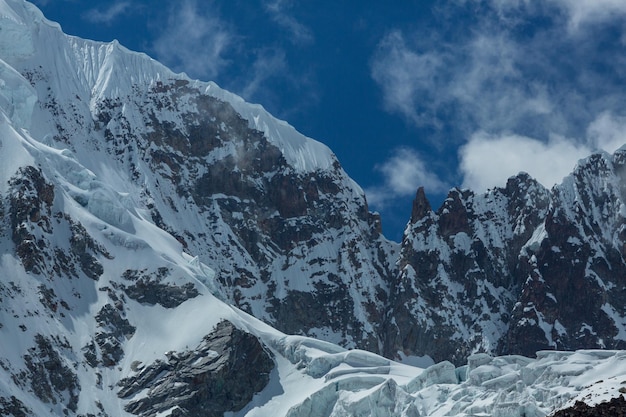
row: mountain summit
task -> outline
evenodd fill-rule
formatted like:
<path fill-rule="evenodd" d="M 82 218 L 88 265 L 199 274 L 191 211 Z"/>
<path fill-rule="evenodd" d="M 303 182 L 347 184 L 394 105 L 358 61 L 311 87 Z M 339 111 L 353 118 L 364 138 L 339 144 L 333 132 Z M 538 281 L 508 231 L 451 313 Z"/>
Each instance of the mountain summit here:
<path fill-rule="evenodd" d="M 401 416 L 442 415 L 446 412 L 544 414 L 582 396 L 618 390 L 625 356 L 616 351 L 542 352 L 536 360 L 515 356 L 492 358 L 496 353 L 534 355 L 538 350 L 623 349 L 626 342 L 626 147 L 611 155 L 600 153 L 583 160 L 563 183 L 549 191 L 524 173 L 510 179 L 507 186 L 481 195 L 453 188 L 442 206 L 435 212 L 420 188 L 401 244 L 385 239 L 379 216 L 369 211 L 363 190 L 347 176 L 334 154 L 324 145 L 300 134 L 291 126 L 213 84 L 175 74 L 146 55 L 129 51 L 116 42 L 100 43 L 67 36 L 32 4 L 22 0 L 0 0 L 0 416 L 89 416 L 276 415 L 301 416 L 386 415 Z M 596 378 L 591 366 L 601 368 L 606 384 L 585 385 L 573 376 Z M 392 358 L 425 365 L 440 362 L 425 370 L 394 362 Z M 558 391 L 566 379 L 569 389 Z"/>

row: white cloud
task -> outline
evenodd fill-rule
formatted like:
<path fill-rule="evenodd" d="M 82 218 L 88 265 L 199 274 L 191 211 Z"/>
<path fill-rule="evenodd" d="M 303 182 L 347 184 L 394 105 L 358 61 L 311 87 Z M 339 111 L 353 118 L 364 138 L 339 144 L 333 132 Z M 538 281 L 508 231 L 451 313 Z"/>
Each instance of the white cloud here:
<path fill-rule="evenodd" d="M 560 183 L 565 176 L 571 173 L 577 161 L 589 155 L 592 150 L 585 144 L 578 144 L 561 137 L 554 137 L 546 143 L 532 138 L 512 134 L 495 136 L 481 132 L 472 136 L 467 144 L 459 149 L 460 168 L 464 178 L 463 186 L 479 192 L 498 186 L 504 186 L 508 178 L 522 172 L 526 172 L 547 187 Z"/>
<path fill-rule="evenodd" d="M 590 124 L 587 130 L 588 143 L 595 149 L 601 149 L 611 153 L 615 151 L 626 144 L 626 117 L 617 116 L 610 112 L 603 112 Z"/>
<path fill-rule="evenodd" d="M 378 208 L 382 208 L 391 200 L 400 197 L 412 196 L 420 186 L 423 186 L 427 192 L 443 192 L 447 191 L 448 187 L 444 182 L 440 180 L 434 172 L 430 171 L 426 164 L 418 153 L 411 149 L 407 148 L 398 148 L 394 152 L 384 163 L 375 167 L 375 170 L 381 173 L 383 177 L 383 186 L 367 188 L 366 193 L 369 204 Z"/>
<path fill-rule="evenodd" d="M 133 7 L 129 1 L 117 1 L 104 10 L 100 9 L 92 9 L 86 12 L 83 16 L 89 21 L 95 23 L 111 24 L 115 20 L 122 15 L 128 12 Z"/>
<path fill-rule="evenodd" d="M 286 9 L 290 8 L 292 2 L 289 0 L 273 0 L 266 3 L 265 7 L 274 21 L 280 26 L 287 30 L 291 35 L 292 42 L 299 44 L 306 44 L 314 42 L 314 35 L 310 28 L 300 22 L 286 11 Z"/>
<path fill-rule="evenodd" d="M 571 173 L 578 161 L 596 151 L 601 150 L 612 153 L 626 144 L 626 117 L 617 116 L 610 112 L 604 112 L 591 122 L 586 130 L 586 136 L 582 142 L 555 135 L 546 142 L 520 135 L 510 134 L 490 135 L 484 132 L 475 133 L 466 144 L 459 149 L 460 170 L 464 180 L 463 186 L 479 192 L 498 186 L 504 186 L 508 178 L 521 172 L 527 172 L 545 186 L 550 187 L 561 182 L 562 178 Z"/>
<path fill-rule="evenodd" d="M 578 29 L 585 24 L 601 23 L 608 20 L 612 20 L 619 16 L 626 16 L 626 2 L 623 0 L 549 0 L 553 3 L 567 11 L 569 18 L 569 27 L 574 30 Z"/>
<path fill-rule="evenodd" d="M 158 59 L 174 69 L 188 72 L 192 77 L 213 79 L 227 66 L 228 61 L 224 56 L 233 45 L 235 36 L 233 31 L 217 16 L 206 16 L 199 8 L 196 0 L 182 0 L 173 7 L 165 27 L 155 40 L 152 48 L 156 53 Z M 215 10 L 215 7 L 207 7 L 203 3 L 203 10 Z"/>
<path fill-rule="evenodd" d="M 626 143 L 626 92 L 623 88 L 626 78 L 626 60 L 622 57 L 626 34 L 623 24 L 626 17 L 626 0 L 451 0 L 443 3 L 441 31 L 431 32 L 419 29 L 389 32 L 380 42 L 371 62 L 371 75 L 381 89 L 384 107 L 390 112 L 401 115 L 413 125 L 430 128 L 417 137 L 439 146 L 440 152 L 458 152 L 459 172 L 464 178 L 463 185 L 481 191 L 491 187 L 504 185 L 509 176 L 526 171 L 548 187 L 557 183 L 572 170 L 578 160 L 599 148 L 611 152 Z"/>

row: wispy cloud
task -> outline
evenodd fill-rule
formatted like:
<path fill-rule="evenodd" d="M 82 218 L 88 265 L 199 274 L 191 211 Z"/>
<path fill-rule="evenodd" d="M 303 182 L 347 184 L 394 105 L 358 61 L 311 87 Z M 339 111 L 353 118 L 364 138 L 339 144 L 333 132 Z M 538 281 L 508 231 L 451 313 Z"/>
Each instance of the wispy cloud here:
<path fill-rule="evenodd" d="M 288 119 L 291 114 L 302 110 L 306 105 L 316 101 L 314 94 L 315 89 L 311 87 L 311 80 L 304 76 L 295 74 L 288 61 L 286 52 L 281 47 L 266 47 L 255 51 L 253 60 L 246 71 L 234 81 L 233 86 L 235 91 L 248 101 L 261 103 L 279 118 Z M 290 94 L 297 91 L 301 99 L 287 108 L 283 103 L 281 94 Z"/>
<path fill-rule="evenodd" d="M 613 115 L 611 112 L 604 112 L 599 115 L 589 126 L 587 130 L 587 139 L 589 146 L 595 149 L 599 149 L 611 152 L 615 151 L 626 144 L 626 117 Z"/>
<path fill-rule="evenodd" d="M 626 16 L 626 3 L 622 0 L 551 0 L 549 1 L 562 8 L 567 12 L 569 19 L 569 28 L 575 30 L 579 29 L 581 25 L 599 23 L 614 19 L 617 15 Z"/>
<path fill-rule="evenodd" d="M 226 57 L 229 48 L 233 46 L 236 35 L 233 29 L 217 15 L 208 15 L 206 11 L 215 11 L 216 7 L 207 7 L 206 3 L 200 9 L 196 0 L 184 0 L 173 6 L 165 26 L 154 41 L 152 48 L 159 59 L 167 65 L 177 70 L 185 70 L 193 77 L 207 79 L 213 79 L 230 63 Z"/>
<path fill-rule="evenodd" d="M 110 24 L 121 16 L 127 13 L 132 10 L 133 6 L 130 1 L 124 1 L 117 1 L 112 4 L 104 9 L 97 8 L 91 9 L 84 14 L 84 18 L 91 22 L 95 23 Z"/>
<path fill-rule="evenodd" d="M 299 44 L 308 44 L 314 42 L 314 36 L 312 30 L 308 27 L 300 22 L 293 16 L 289 14 L 289 10 L 291 7 L 291 0 L 272 0 L 265 3 L 265 8 L 273 20 L 275 22 L 290 33 L 292 42 Z"/>
<path fill-rule="evenodd" d="M 257 56 L 253 64 L 251 73 L 246 74 L 248 78 L 241 92 L 243 96 L 250 99 L 262 93 L 264 89 L 264 83 L 269 79 L 280 75 L 284 75 L 287 71 L 288 67 L 284 50 L 283 49 L 264 49 L 258 52 Z"/>
<path fill-rule="evenodd" d="M 428 45 L 428 49 L 418 43 L 409 44 L 405 35 L 397 31 L 391 32 L 382 40 L 372 62 L 372 76 L 382 89 L 385 108 L 403 115 L 414 124 L 440 127 L 451 118 L 455 119 L 456 129 L 464 135 L 477 129 L 494 130 L 526 127 L 531 119 L 542 124 L 559 122 L 552 117 L 555 109 L 552 85 L 539 74 L 540 67 L 527 68 L 526 60 L 537 58 L 537 50 L 531 45 L 521 45 L 505 33 L 495 33 L 487 30 L 459 43 L 444 43 Z"/>
<path fill-rule="evenodd" d="M 384 106 L 388 111 L 400 113 L 412 122 L 419 124 L 425 124 L 436 120 L 419 106 L 419 102 L 430 101 L 435 106 L 438 99 L 432 87 L 437 84 L 437 75 L 445 64 L 446 56 L 440 51 L 434 52 L 417 52 L 408 46 L 403 35 L 400 31 L 393 31 L 382 40 L 374 57 L 372 65 L 372 78 L 382 87 Z"/>
<path fill-rule="evenodd" d="M 526 170 L 548 186 L 557 182 L 574 167 L 577 160 L 596 149 L 615 150 L 626 138 L 621 132 L 626 125 L 626 59 L 622 58 L 626 35 L 624 25 L 626 2 L 619 0 L 451 0 L 439 9 L 446 31 L 434 33 L 424 30 L 392 30 L 381 40 L 371 62 L 371 75 L 381 88 L 384 108 L 405 118 L 410 124 L 431 129 L 430 144 L 437 143 L 442 152 L 457 152 L 464 184 L 480 190 L 505 183 L 507 177 Z"/>
<path fill-rule="evenodd" d="M 303 69 L 296 71 L 287 53 L 289 48 L 274 38 L 255 38 L 258 28 L 253 31 L 241 26 L 239 20 L 220 10 L 218 1 L 179 0 L 171 3 L 167 18 L 160 26 L 154 25 L 156 36 L 150 47 L 158 60 L 176 71 L 184 71 L 194 78 L 216 81 L 223 87 L 240 95 L 246 100 L 261 103 L 279 117 L 285 118 L 316 101 L 315 76 Z M 291 40 L 298 37 L 306 39 L 309 30 L 290 19 L 288 13 L 291 4 L 282 0 L 273 0 L 269 3 L 262 2 L 259 11 L 268 10 L 279 24 L 289 24 Z M 285 96 L 300 97 L 299 102 L 288 106 L 283 104 Z"/>
<path fill-rule="evenodd" d="M 438 193 L 445 192 L 449 187 L 432 172 L 422 158 L 416 151 L 409 148 L 398 148 L 393 153 L 385 162 L 375 167 L 376 171 L 382 174 L 383 182 L 382 186 L 372 187 L 365 190 L 369 204 L 373 207 L 380 209 L 384 208 L 390 201 L 399 197 L 405 197 L 414 195 L 417 189 L 422 186 L 429 192 Z"/>

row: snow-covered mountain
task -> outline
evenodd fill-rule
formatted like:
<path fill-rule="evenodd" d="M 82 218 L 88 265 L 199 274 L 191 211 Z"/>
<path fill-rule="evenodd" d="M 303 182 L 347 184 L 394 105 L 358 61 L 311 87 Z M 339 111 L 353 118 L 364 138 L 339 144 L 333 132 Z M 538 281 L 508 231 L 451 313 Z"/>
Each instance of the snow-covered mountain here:
<path fill-rule="evenodd" d="M 481 352 L 535 354 L 536 349 L 622 348 L 626 339 L 625 305 L 625 151 L 591 156 L 560 186 L 548 192 L 525 174 L 511 179 L 506 187 L 480 196 L 465 190 L 453 190 L 441 209 L 434 213 L 420 190 L 401 245 L 383 238 L 379 217 L 369 212 L 363 190 L 348 177 L 330 150 L 254 105 L 216 86 L 173 73 L 147 56 L 129 51 L 116 43 L 99 43 L 68 36 L 31 4 L 22 0 L 0 0 L 0 416 L 223 416 L 441 416 L 445 415 L 544 416 L 579 399 L 594 403 L 626 392 L 626 355 L 620 351 L 539 352 L 537 360 L 518 356 L 493 357 Z M 421 358 L 423 369 L 377 356 Z"/>
<path fill-rule="evenodd" d="M 67 159 L 54 164 L 52 175 L 63 178 L 62 189 L 76 202 L 98 219 L 134 237 L 136 217 L 143 218 L 177 238 L 185 250 L 216 271 L 217 284 L 223 297 L 253 315 L 288 332 L 303 332 L 351 347 L 357 346 L 378 350 L 381 343 L 375 323 L 380 323 L 397 245 L 386 240 L 380 233 L 380 219 L 368 211 L 363 191 L 348 177 L 329 148 L 298 133 L 293 127 L 272 117 L 261 106 L 253 105 L 211 83 L 201 83 L 172 72 L 146 56 L 126 50 L 117 43 L 97 43 L 63 35 L 58 26 L 45 20 L 38 11 L 6 12 L 2 44 L 3 59 L 16 87 L 6 88 L 12 117 L 38 142 L 66 152 Z"/>
<path fill-rule="evenodd" d="M 480 351 L 501 354 L 520 354 L 532 356 L 537 350 L 593 348 L 626 349 L 626 145 L 613 155 L 599 153 L 580 161 L 572 174 L 550 191 L 525 174 L 510 178 L 505 188 L 496 188 L 480 196 L 468 190 L 453 189 L 437 212 L 433 212 L 421 189 L 417 194 L 410 223 L 407 227 L 401 249 L 399 279 L 392 284 L 386 353 L 402 350 L 415 354 L 428 354 L 437 360 L 451 360 L 460 365 L 470 353 Z"/>

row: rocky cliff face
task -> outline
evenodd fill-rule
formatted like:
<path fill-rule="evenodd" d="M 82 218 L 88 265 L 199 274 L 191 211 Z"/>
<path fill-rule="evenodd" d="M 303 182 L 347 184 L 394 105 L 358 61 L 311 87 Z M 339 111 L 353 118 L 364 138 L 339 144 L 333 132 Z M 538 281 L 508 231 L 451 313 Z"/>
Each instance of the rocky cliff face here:
<path fill-rule="evenodd" d="M 477 195 L 468 190 L 453 189 L 437 213 L 432 210 L 422 190 L 417 192 L 411 220 L 402 243 L 399 279 L 395 283 L 390 302 L 392 306 L 388 316 L 387 352 L 402 350 L 407 353 L 428 354 L 439 360 L 445 358 L 461 362 L 472 351 L 495 351 L 510 322 L 510 314 L 516 302 L 516 293 L 525 279 L 519 268 L 519 252 L 545 217 L 549 204 L 549 192 L 524 173 L 509 180 L 505 189 L 495 189 L 484 195 Z"/>
<path fill-rule="evenodd" d="M 372 326 L 383 313 L 386 285 L 392 275 L 394 246 L 381 235 L 380 220 L 368 211 L 363 193 L 346 175 L 333 155 L 324 149 L 323 167 L 301 169 L 260 131 L 254 128 L 227 102 L 205 93 L 185 80 L 171 80 L 150 85 L 139 98 L 135 95 L 97 102 L 95 135 L 102 134 L 108 147 L 107 157 L 114 156 L 126 169 L 137 190 L 142 189 L 142 200 L 156 225 L 176 236 L 189 253 L 200 254 L 201 261 L 216 267 L 222 294 L 232 303 L 287 332 L 317 335 L 346 345 L 377 349 L 379 344 L 377 326 Z M 139 123 L 130 124 L 128 112 L 141 119 Z M 176 114 L 176 122 L 168 121 Z M 315 156 L 303 154 L 304 159 Z"/>
<path fill-rule="evenodd" d="M 626 349 L 626 204 L 626 150 L 622 149 L 613 155 L 596 154 L 579 163 L 573 174 L 552 190 L 550 206 L 542 225 L 525 245 L 520 255 L 520 268 L 526 277 L 516 304 L 511 315 L 511 325 L 501 344 L 500 351 L 530 354 L 532 350 L 545 349 L 599 348 Z"/>
<path fill-rule="evenodd" d="M 401 350 L 407 353 L 432 355 L 436 359 L 463 362 L 469 353 L 479 351 L 530 355 L 541 349 L 605 348 L 624 349 L 626 343 L 624 299 L 626 284 L 625 167 L 626 149 L 611 155 L 600 153 L 580 162 L 573 173 L 560 185 L 548 191 L 524 173 L 511 178 L 504 189 L 496 188 L 480 196 L 468 190 L 452 190 L 440 209 L 433 212 L 422 190 L 417 193 L 410 222 L 402 243 L 399 278 L 393 285 L 390 300 L 391 308 L 387 317 L 386 354 Z"/>
<path fill-rule="evenodd" d="M 229 411 L 239 411 L 251 401 L 254 394 L 263 390 L 269 382 L 270 374 L 274 367 L 273 357 L 257 338 L 236 328 L 233 324 L 227 321 L 219 322 L 213 332 L 204 337 L 200 345 L 184 352 L 168 352 L 165 360 L 157 360 L 149 366 L 137 361 L 133 364 L 137 374 L 119 381 L 118 397 L 132 399 L 125 407 L 126 411 L 139 416 L 152 416 L 168 411 L 175 415 L 200 415 L 210 417 L 218 417 Z M 147 389 L 147 394 L 143 398 L 133 399 L 138 393 Z"/>

